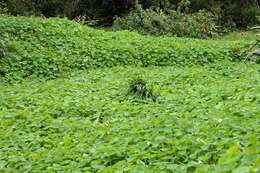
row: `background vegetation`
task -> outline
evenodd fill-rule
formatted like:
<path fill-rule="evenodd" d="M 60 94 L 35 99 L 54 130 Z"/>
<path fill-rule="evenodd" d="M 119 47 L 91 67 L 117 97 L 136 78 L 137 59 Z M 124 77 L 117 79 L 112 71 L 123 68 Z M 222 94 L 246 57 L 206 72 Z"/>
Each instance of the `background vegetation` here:
<path fill-rule="evenodd" d="M 0 3 L 2 7 L 8 9 L 8 12 L 13 15 L 33 15 L 49 17 L 58 16 L 65 16 L 71 19 L 83 19 L 85 23 L 94 26 L 112 26 L 115 20 L 116 20 L 114 29 L 128 29 L 138 31 L 145 34 L 155 34 L 159 35 L 164 34 L 168 34 L 180 36 L 195 37 L 203 38 L 213 36 L 217 33 L 225 32 L 227 29 L 244 28 L 253 25 L 257 23 L 257 16 L 259 16 L 259 8 L 257 0 L 245 0 L 241 1 L 233 0 L 138 0 L 67 0 L 68 1 L 61 0 L 1 0 Z"/>

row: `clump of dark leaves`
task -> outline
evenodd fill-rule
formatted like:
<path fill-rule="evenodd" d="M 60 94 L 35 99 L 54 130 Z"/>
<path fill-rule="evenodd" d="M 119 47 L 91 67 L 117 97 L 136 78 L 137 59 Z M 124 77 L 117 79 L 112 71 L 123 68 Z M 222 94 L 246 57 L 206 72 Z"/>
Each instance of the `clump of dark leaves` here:
<path fill-rule="evenodd" d="M 128 95 L 131 94 L 139 97 L 143 99 L 150 99 L 154 101 L 156 101 L 157 97 L 156 96 L 153 92 L 152 89 L 149 88 L 148 83 L 141 79 L 136 79 L 132 81 L 131 80 L 130 87 L 128 93 Z"/>

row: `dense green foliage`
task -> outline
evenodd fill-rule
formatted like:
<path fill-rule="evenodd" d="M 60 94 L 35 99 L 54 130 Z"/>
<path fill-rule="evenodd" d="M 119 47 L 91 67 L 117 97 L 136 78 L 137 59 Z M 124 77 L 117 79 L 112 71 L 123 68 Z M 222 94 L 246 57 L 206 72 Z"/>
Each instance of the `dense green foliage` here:
<path fill-rule="evenodd" d="M 0 36 L 4 43 L 6 52 L 5 57 L 0 59 L 0 68 L 2 76 L 9 78 L 23 78 L 35 75 L 45 77 L 54 78 L 60 75 L 65 75 L 75 69 L 90 69 L 100 67 L 109 67 L 123 65 L 147 66 L 151 65 L 158 66 L 164 66 L 175 65 L 179 66 L 211 64 L 223 60 L 231 60 L 240 49 L 244 42 L 218 40 L 214 41 L 210 40 L 205 40 L 169 37 L 147 37 L 128 32 L 107 32 L 100 30 L 95 30 L 64 19 L 57 19 L 55 18 L 46 20 L 38 18 L 14 17 L 1 16 L 0 19 Z"/>
<path fill-rule="evenodd" d="M 196 13 L 188 14 L 184 14 L 177 11 L 171 11 L 170 14 L 166 15 L 162 12 L 156 12 L 152 10 L 148 9 L 149 10 L 143 10 L 142 7 L 130 12 L 130 14 L 123 18 L 118 18 L 114 21 L 113 28 L 117 30 L 125 30 L 136 31 L 143 34 L 162 35 L 175 35 L 180 37 L 184 37 L 205 38 L 212 37 L 217 35 L 219 31 L 218 32 L 216 21 L 212 14 L 205 11 L 200 11 Z"/>
<path fill-rule="evenodd" d="M 147 82 L 140 78 L 136 78 L 138 79 L 134 79 L 130 82 L 130 86 L 127 94 L 128 96 L 132 95 L 134 97 L 141 99 L 149 99 L 153 101 L 156 101 L 157 97 L 154 93 L 152 89 L 149 86 Z"/>
<path fill-rule="evenodd" d="M 66 19 L 50 18 L 52 19 L 0 16 L 0 172 L 30 172 L 34 173 L 45 172 L 95 172 L 164 173 L 258 173 L 260 169 L 260 137 L 259 115 L 260 109 L 260 64 L 243 62 L 236 58 L 241 48 L 252 40 L 233 41 L 228 39 L 204 40 L 187 38 L 144 36 L 129 32 L 107 32 L 86 27 Z"/>
<path fill-rule="evenodd" d="M 221 0 L 222 1 L 214 0 L 184 0 L 172 2 L 171 0 L 155 0 L 153 1 L 139 1 L 140 5 L 135 5 L 135 8 L 127 15 L 117 18 L 114 22 L 114 28 L 136 31 L 143 34 L 153 34 L 158 35 L 167 34 L 188 37 L 207 38 L 230 31 L 232 29 L 243 28 L 260 22 L 256 17 L 260 16 L 260 11 L 256 1 L 249 0 L 245 1 Z"/>
<path fill-rule="evenodd" d="M 215 64 L 215 67 L 203 66 L 182 68 L 174 67 L 153 68 L 121 67 L 93 70 L 89 72 L 76 73 L 67 79 L 58 79 L 46 82 L 41 82 L 37 80 L 24 81 L 23 83 L 10 85 L 0 84 L 0 171 L 7 172 L 121 172 L 143 172 L 148 173 L 169 172 L 226 173 L 234 172 L 255 173 L 260 172 L 259 163 L 259 131 L 259 94 L 260 88 L 259 65 L 248 65 L 241 63 L 222 63 Z M 146 80 L 155 92 L 160 94 L 155 102 L 147 100 L 140 101 L 127 96 L 128 88 L 132 80 L 137 76 Z"/>

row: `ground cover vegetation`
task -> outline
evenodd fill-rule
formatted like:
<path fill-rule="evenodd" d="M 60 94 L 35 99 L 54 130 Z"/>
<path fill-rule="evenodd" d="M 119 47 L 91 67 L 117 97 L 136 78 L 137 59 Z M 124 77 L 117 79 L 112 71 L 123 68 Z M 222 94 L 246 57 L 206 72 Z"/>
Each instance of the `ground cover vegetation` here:
<path fill-rule="evenodd" d="M 107 67 L 127 65 L 133 65 L 145 67 L 150 65 L 159 66 L 167 66 L 171 65 L 182 66 L 210 64 L 221 61 L 226 60 L 240 61 L 239 53 L 245 45 L 252 42 L 245 40 L 240 41 L 214 40 L 205 40 L 185 38 L 144 36 L 126 31 L 122 32 L 107 32 L 100 30 L 95 30 L 67 20 L 55 18 L 49 20 L 37 18 L 2 16 L 0 18 L 1 56 L 0 73 L 5 79 L 22 78 L 27 78 L 33 76 L 38 76 L 50 78 L 55 78 L 61 75 L 65 75 L 71 71 L 80 69 L 85 70 L 100 67 Z"/>
<path fill-rule="evenodd" d="M 162 36 L 145 36 L 126 31 L 110 32 L 90 28 L 68 20 L 55 18 L 47 19 L 32 17 L 16 17 L 1 15 L 0 20 L 0 157 L 0 172 L 141 172 L 188 172 L 204 173 L 213 172 L 256 173 L 260 171 L 259 129 L 260 95 L 260 67 L 258 63 L 247 59 L 241 55 L 245 47 L 254 42 L 254 37 L 237 39 L 227 38 L 208 40 Z"/>
<path fill-rule="evenodd" d="M 260 127 L 260 86 L 259 45 L 253 32 L 241 32 L 241 30 L 257 24 L 259 13 L 259 0 L 236 1 L 232 0 L 104 0 L 74 0 L 70 1 L 52 0 L 0 0 L 0 172 L 156 172 L 206 173 L 210 172 L 235 173 L 252 173 L 260 172 Z M 235 29 L 233 34 L 223 37 L 219 35 Z M 90 28 L 85 25 L 97 27 L 108 27 L 103 30 Z M 54 16 L 67 17 L 68 19 L 55 18 L 45 19 Z M 35 17 L 15 17 L 11 15 L 33 16 Z M 139 34 L 128 31 L 135 31 Z"/>
<path fill-rule="evenodd" d="M 239 63 L 218 63 L 214 69 L 210 66 L 182 67 L 118 67 L 97 69 L 86 72 L 75 73 L 68 77 L 48 81 L 28 80 L 18 84 L 1 84 L 0 89 L 0 125 L 1 129 L 0 134 L 0 170 L 4 172 L 120 172 L 227 172 L 259 172 L 259 65 Z M 128 94 L 128 87 L 136 76 L 146 80 L 147 84 L 157 96 L 156 101 L 137 97 Z"/>

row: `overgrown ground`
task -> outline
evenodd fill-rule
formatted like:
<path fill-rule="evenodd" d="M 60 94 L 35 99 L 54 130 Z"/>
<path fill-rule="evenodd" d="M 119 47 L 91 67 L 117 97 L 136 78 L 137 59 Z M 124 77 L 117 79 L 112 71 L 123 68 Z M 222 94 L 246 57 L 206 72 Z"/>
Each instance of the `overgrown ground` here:
<path fill-rule="evenodd" d="M 0 17 L 0 25 L 2 41 L 1 77 L 0 92 L 0 172 L 142 172 L 195 172 L 199 173 L 216 172 L 260 172 L 259 128 L 260 108 L 260 65 L 237 60 L 236 52 L 249 41 L 236 42 L 227 40 L 209 41 L 163 37 L 146 37 L 131 33 L 123 32 L 116 33 L 99 31 L 85 28 L 65 20 L 55 19 L 48 20 L 10 17 Z M 157 97 L 156 101 L 138 97 L 128 93 L 131 80 L 142 78 Z"/>

